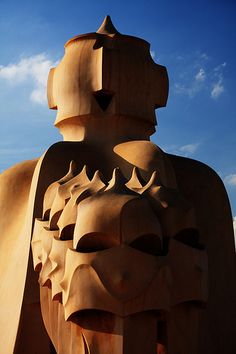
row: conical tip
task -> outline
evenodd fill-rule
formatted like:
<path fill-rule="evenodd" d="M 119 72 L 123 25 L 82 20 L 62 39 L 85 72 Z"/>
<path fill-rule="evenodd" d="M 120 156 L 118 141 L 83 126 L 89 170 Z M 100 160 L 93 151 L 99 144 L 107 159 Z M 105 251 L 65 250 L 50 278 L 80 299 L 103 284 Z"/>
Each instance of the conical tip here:
<path fill-rule="evenodd" d="M 104 20 L 100 27 L 97 31 L 97 33 L 101 34 L 112 35 L 117 34 L 119 33 L 113 24 L 109 15 L 107 15 L 104 19 Z"/>

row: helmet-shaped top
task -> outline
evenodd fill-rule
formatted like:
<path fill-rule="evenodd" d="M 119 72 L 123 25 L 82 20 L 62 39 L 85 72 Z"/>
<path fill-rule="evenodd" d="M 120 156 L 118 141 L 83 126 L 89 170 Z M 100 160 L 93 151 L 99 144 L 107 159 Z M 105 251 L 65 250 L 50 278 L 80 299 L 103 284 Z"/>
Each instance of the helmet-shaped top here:
<path fill-rule="evenodd" d="M 89 121 L 89 116 L 129 118 L 134 118 L 137 125 L 137 120 L 145 121 L 154 127 L 156 123 L 155 109 L 166 105 L 168 93 L 168 78 L 166 68 L 155 63 L 150 54 L 150 44 L 144 40 L 136 37 L 120 34 L 113 25 L 108 15 L 97 32 L 79 35 L 69 40 L 65 45 L 65 55 L 56 68 L 51 69 L 48 81 L 48 99 L 49 107 L 58 110 L 55 125 L 59 126 L 61 122 L 73 117 L 86 117 Z"/>

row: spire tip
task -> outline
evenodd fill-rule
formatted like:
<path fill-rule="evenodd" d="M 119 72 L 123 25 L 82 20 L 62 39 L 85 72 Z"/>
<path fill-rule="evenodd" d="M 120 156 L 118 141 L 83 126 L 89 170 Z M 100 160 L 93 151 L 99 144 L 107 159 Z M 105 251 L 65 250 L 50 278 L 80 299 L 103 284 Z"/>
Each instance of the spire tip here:
<path fill-rule="evenodd" d="M 117 34 L 119 33 L 113 24 L 110 16 L 108 15 L 104 18 L 103 22 L 100 27 L 97 31 L 97 33 L 101 34 L 112 35 Z"/>

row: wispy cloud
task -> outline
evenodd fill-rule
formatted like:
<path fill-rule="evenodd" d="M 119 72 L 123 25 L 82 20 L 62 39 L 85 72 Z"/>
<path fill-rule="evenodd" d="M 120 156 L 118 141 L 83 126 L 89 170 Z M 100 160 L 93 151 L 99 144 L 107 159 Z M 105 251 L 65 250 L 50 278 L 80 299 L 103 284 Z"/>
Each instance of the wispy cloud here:
<path fill-rule="evenodd" d="M 236 174 L 231 174 L 227 175 L 224 179 L 224 183 L 231 186 L 236 186 Z"/>
<path fill-rule="evenodd" d="M 212 85 L 211 96 L 213 99 L 217 99 L 225 90 L 224 86 L 223 81 L 224 80 L 222 71 L 225 66 L 226 66 L 226 62 L 223 63 L 214 68 L 214 81 Z"/>
<path fill-rule="evenodd" d="M 37 55 L 20 59 L 17 63 L 11 63 L 5 66 L 0 65 L 0 79 L 5 80 L 10 84 L 14 86 L 17 85 L 22 85 L 27 83 L 31 83 L 32 89 L 29 97 L 32 102 L 40 104 L 44 104 L 46 101 L 46 92 L 47 78 L 50 68 L 57 64 L 52 60 L 46 55 L 47 54 L 42 53 Z"/>
<path fill-rule="evenodd" d="M 209 60 L 209 56 L 204 52 L 202 53 L 196 52 L 199 53 L 201 59 L 208 60 Z"/>
<path fill-rule="evenodd" d="M 219 79 L 215 84 L 214 82 L 211 93 L 211 97 L 214 99 L 216 99 L 224 92 L 223 79 Z"/>
<path fill-rule="evenodd" d="M 201 67 L 195 77 L 195 79 L 197 82 L 201 82 L 205 81 L 206 77 L 205 70 L 202 68 Z"/>
<path fill-rule="evenodd" d="M 175 80 L 174 89 L 175 94 L 186 95 L 191 98 L 195 97 L 199 93 L 205 91 L 209 96 L 211 98 L 215 100 L 219 98 L 225 90 L 224 83 L 224 77 L 223 72 L 226 65 L 226 61 L 216 66 L 212 65 L 212 63 L 209 56 L 205 53 L 197 52 L 187 57 L 179 56 L 175 57 L 179 66 L 180 64 L 178 76 Z"/>
<path fill-rule="evenodd" d="M 192 143 L 194 144 L 189 144 L 181 146 L 178 150 L 184 154 L 189 155 L 193 155 L 197 150 L 200 144 L 201 143 Z"/>
<path fill-rule="evenodd" d="M 200 91 L 204 88 L 204 82 L 206 79 L 206 74 L 205 69 L 201 67 L 196 71 L 195 69 L 195 73 L 192 73 L 188 75 L 183 75 L 179 81 L 175 83 L 175 92 L 178 94 L 183 94 L 188 96 L 191 98 L 193 97 Z"/>
<path fill-rule="evenodd" d="M 214 68 L 214 72 L 220 72 L 222 68 L 226 67 L 227 63 L 226 65 L 226 62 L 223 62 L 223 63 Z"/>
<path fill-rule="evenodd" d="M 185 157 L 189 157 L 194 155 L 198 149 L 200 145 L 200 144 L 198 141 L 197 143 L 193 143 L 179 146 L 175 145 L 166 147 L 164 149 L 165 151 L 172 154 L 181 155 Z"/>

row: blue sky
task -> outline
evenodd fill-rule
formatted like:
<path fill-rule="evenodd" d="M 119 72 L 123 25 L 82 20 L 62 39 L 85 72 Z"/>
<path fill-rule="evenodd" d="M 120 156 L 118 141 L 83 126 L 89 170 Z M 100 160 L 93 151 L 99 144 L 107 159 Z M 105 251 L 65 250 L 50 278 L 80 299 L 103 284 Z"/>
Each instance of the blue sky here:
<path fill-rule="evenodd" d="M 68 1 L 53 0 L 29 1 L 0 0 L 0 118 L 1 122 L 0 137 L 0 172 L 17 162 L 39 156 L 49 146 L 61 138 L 53 124 L 56 111 L 50 111 L 47 107 L 45 92 L 45 85 L 48 71 L 63 55 L 64 50 L 63 45 L 70 38 L 77 34 L 96 31 L 106 14 L 110 14 L 115 25 L 121 33 L 130 34 L 146 39 L 151 45 L 151 52 L 155 61 L 167 67 L 170 81 L 170 92 L 167 107 L 158 111 L 158 129 L 152 140 L 166 151 L 200 160 L 209 165 L 221 176 L 229 194 L 233 215 L 236 216 L 236 112 L 235 103 L 236 65 L 236 0 L 202 0 L 194 1 L 188 0 L 176 1 L 172 0 L 126 1 L 111 2 L 106 0 Z"/>

